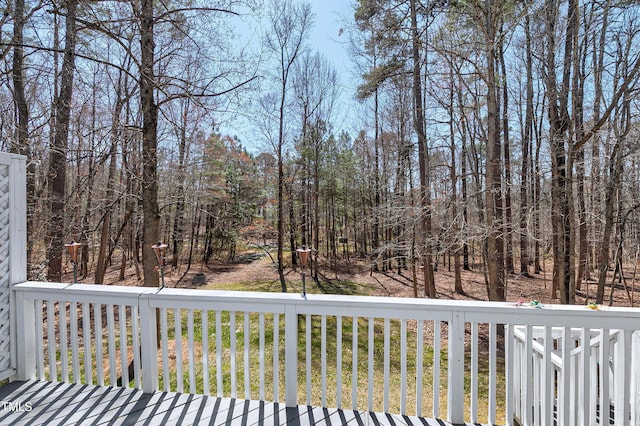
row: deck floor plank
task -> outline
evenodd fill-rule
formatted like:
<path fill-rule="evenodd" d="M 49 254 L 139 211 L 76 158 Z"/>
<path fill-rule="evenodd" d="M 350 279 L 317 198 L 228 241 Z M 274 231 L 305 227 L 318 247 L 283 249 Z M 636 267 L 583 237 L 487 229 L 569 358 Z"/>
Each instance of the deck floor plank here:
<path fill-rule="evenodd" d="M 60 401 L 61 405 L 57 403 L 48 405 L 46 409 L 48 416 L 44 416 L 38 415 L 33 417 L 33 425 L 58 425 L 75 424 L 79 421 L 83 420 L 87 421 L 93 412 L 94 418 L 100 410 L 107 412 L 109 406 L 119 405 L 125 402 L 125 397 L 140 397 L 132 392 L 111 392 L 109 388 L 104 388 L 96 386 L 84 387 L 81 392 L 70 398 Z M 82 387 L 82 385 L 76 385 L 78 388 Z"/>
<path fill-rule="evenodd" d="M 265 424 L 280 424 L 280 419 L 286 419 L 286 413 L 284 404 L 272 403 L 268 403 L 263 401 L 259 401 L 258 410 L 250 412 L 247 418 L 247 426 L 253 426 Z"/>
<path fill-rule="evenodd" d="M 31 426 L 56 425 L 72 426 L 81 425 L 93 426 L 108 425 L 124 426 L 143 425 L 255 426 L 259 425 L 318 426 L 344 425 L 363 426 L 451 426 L 449 422 L 416 417 L 307 406 L 303 405 L 287 408 L 284 404 L 240 399 L 166 392 L 144 393 L 139 389 L 33 381 L 13 382 L 0 388 L 0 425 L 27 425 Z"/>

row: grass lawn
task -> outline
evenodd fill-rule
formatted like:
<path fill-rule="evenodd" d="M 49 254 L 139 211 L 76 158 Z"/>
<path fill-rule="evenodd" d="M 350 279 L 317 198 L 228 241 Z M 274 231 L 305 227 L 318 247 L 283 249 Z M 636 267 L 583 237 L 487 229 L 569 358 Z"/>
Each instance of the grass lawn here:
<path fill-rule="evenodd" d="M 373 330 L 372 355 L 369 354 L 369 318 L 357 318 L 357 367 L 353 370 L 353 318 L 329 316 L 314 315 L 307 320 L 306 316 L 299 315 L 298 370 L 298 404 L 338 406 L 338 394 L 341 394 L 341 407 L 352 408 L 353 374 L 357 374 L 357 409 L 368 409 L 370 380 L 372 384 L 372 410 L 385 411 L 385 388 L 388 393 L 387 412 L 400 413 L 402 364 L 400 347 L 404 345 L 407 353 L 405 367 L 406 414 L 416 414 L 416 380 L 421 369 L 422 385 L 422 415 L 431 416 L 433 412 L 433 379 L 434 375 L 433 322 L 425 322 L 423 329 L 422 366 L 417 366 L 417 321 L 407 321 L 403 340 L 400 320 L 389 320 L 388 364 L 385 364 L 384 319 L 376 318 L 370 323 Z M 220 323 L 216 325 L 216 312 L 209 311 L 207 315 L 208 356 L 207 360 L 209 389 L 211 394 L 217 394 L 219 378 L 225 396 L 232 396 L 232 383 L 239 398 L 244 398 L 247 385 L 250 399 L 284 400 L 284 316 L 279 315 L 279 366 L 278 397 L 274 393 L 273 367 L 274 347 L 274 315 L 243 314 L 224 311 L 219 314 Z M 202 349 L 202 311 L 193 311 L 195 392 L 204 392 L 204 367 Z M 446 323 L 440 329 L 442 340 L 440 355 L 439 417 L 446 417 L 447 368 Z M 479 356 L 479 420 L 486 421 L 488 394 L 488 356 Z M 188 360 L 188 312 L 182 309 L 180 325 L 182 329 L 182 378 L 185 393 L 190 390 Z M 265 281 L 216 285 L 215 289 L 277 292 L 281 289 L 279 283 Z M 368 295 L 372 289 L 360 284 L 342 282 L 331 284 L 332 290 L 340 290 L 340 294 Z M 498 407 L 504 404 L 504 364 L 501 356 L 498 363 Z M 465 377 L 465 406 L 468 411 L 471 385 L 469 357 L 467 353 Z M 175 391 L 177 383 L 176 356 L 169 356 L 170 389 Z M 174 310 L 167 310 L 168 340 L 175 343 Z M 307 293 L 325 293 L 327 289 L 318 286 L 309 278 L 307 285 Z M 301 283 L 289 284 L 289 293 L 301 292 Z M 248 351 L 249 381 L 245 382 L 245 355 Z M 221 336 L 220 357 L 216 347 L 218 332 Z M 232 345 L 236 352 L 235 368 L 232 364 Z M 261 346 L 260 321 L 265 323 Z M 310 393 L 307 398 L 307 375 L 310 379 Z M 498 419 L 505 417 L 499 408 Z M 307 343 L 307 326 L 311 337 Z M 389 379 L 385 384 L 385 368 Z M 338 328 L 342 330 L 340 342 Z"/>
<path fill-rule="evenodd" d="M 434 391 L 434 371 L 440 370 L 438 393 L 439 417 L 446 418 L 447 362 L 446 323 L 440 324 L 440 329 L 434 333 L 434 321 L 425 321 L 420 331 L 416 321 L 408 321 L 361 318 L 326 316 L 316 315 L 298 315 L 298 403 L 305 405 L 351 408 L 381 412 L 400 413 L 402 396 L 404 388 L 406 414 L 415 415 L 419 404 L 423 416 L 433 417 Z M 225 311 L 179 310 L 179 320 L 176 325 L 176 310 L 168 309 L 159 316 L 165 339 L 160 345 L 158 367 L 160 389 L 164 389 L 167 379 L 170 391 L 192 392 L 246 398 L 284 401 L 284 315 L 279 315 L 275 327 L 276 315 Z M 329 290 L 335 294 L 369 295 L 373 289 L 364 285 L 347 282 L 335 282 L 319 286 L 310 278 L 307 283 L 307 293 L 325 293 Z M 480 353 L 478 369 L 480 421 L 486 422 L 488 395 L 488 356 L 482 356 L 486 339 L 480 338 Z M 216 289 L 279 292 L 280 285 L 271 281 L 216 285 Z M 110 347 L 107 332 L 107 321 L 102 321 L 102 335 L 104 383 L 109 386 L 113 383 L 109 358 Z M 497 382 L 498 420 L 504 417 L 504 363 L 501 356 L 498 361 Z M 119 378 L 121 370 L 119 312 L 115 312 L 114 322 L 113 349 L 115 360 L 114 370 Z M 469 355 L 467 352 L 465 368 L 465 408 L 468 413 L 471 381 Z M 129 363 L 133 357 L 133 343 L 129 312 L 127 312 L 127 342 Z M 96 383 L 95 343 L 91 344 L 93 383 Z M 439 333 L 441 338 L 439 354 L 433 352 L 433 335 Z M 300 283 L 290 283 L 289 293 L 301 292 Z M 163 365 L 162 355 L 164 344 L 168 354 L 167 366 Z M 357 328 L 354 369 L 354 324 Z M 80 350 L 80 364 L 84 365 L 85 350 Z M 192 345 L 188 344 L 190 323 L 192 325 Z M 274 364 L 278 366 L 278 380 L 274 380 Z M 57 369 L 60 375 L 60 354 L 58 346 Z M 420 402 L 416 400 L 419 381 L 421 392 Z M 67 358 L 71 370 L 72 355 L 69 350 Z M 401 347 L 406 348 L 406 357 L 402 360 Z M 468 332 L 465 350 L 470 351 Z M 277 332 L 278 352 L 274 351 Z M 420 349 L 422 353 L 421 364 L 418 363 Z M 422 346 L 417 345 L 421 334 Z"/>

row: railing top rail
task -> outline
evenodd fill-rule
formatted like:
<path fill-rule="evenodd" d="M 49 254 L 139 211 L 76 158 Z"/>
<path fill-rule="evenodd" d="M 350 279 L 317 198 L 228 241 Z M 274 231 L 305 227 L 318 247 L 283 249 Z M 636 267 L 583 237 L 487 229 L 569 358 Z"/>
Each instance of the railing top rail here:
<path fill-rule="evenodd" d="M 44 282 L 36 282 L 30 281 L 14 285 L 12 289 L 30 295 L 32 299 L 77 302 L 84 302 L 110 304 L 118 304 L 133 305 L 138 304 L 138 297 L 142 295 L 159 291 L 155 288 L 116 286 L 88 284 L 76 284 Z"/>
<path fill-rule="evenodd" d="M 26 160 L 26 157 L 22 155 L 4 152 L 0 152 L 0 164 L 10 164 L 13 159 L 19 159 Z"/>
<path fill-rule="evenodd" d="M 16 290 L 28 293 L 34 298 L 109 303 L 132 303 L 132 298 L 143 297 L 149 300 L 149 306 L 163 308 L 218 309 L 257 312 L 283 312 L 285 306 L 295 306 L 296 312 L 302 314 L 332 315 L 403 319 L 450 319 L 453 312 L 463 313 L 465 322 L 479 322 L 597 328 L 614 328 L 640 331 L 640 308 L 603 307 L 598 310 L 589 309 L 585 306 L 545 304 L 543 308 L 537 308 L 505 302 L 490 302 L 431 299 L 307 294 L 305 298 L 299 294 L 187 289 L 135 287 L 103 285 L 27 282 L 13 286 Z"/>

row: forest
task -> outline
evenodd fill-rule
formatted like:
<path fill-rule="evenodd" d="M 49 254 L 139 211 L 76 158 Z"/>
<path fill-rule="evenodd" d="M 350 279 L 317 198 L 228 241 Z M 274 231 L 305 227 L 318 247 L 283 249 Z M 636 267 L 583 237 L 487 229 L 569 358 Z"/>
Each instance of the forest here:
<path fill-rule="evenodd" d="M 231 260 L 249 243 L 266 250 L 273 246 L 282 291 L 288 291 L 284 271 L 298 264 L 296 248 L 311 248 L 310 273 L 317 280 L 319 263 L 336 266 L 347 253 L 365 259 L 372 271 L 405 270 L 427 297 L 436 297 L 434 268 L 445 258 L 453 269 L 456 292 L 464 292 L 461 270 L 483 270 L 488 300 L 505 300 L 506 278 L 540 273 L 545 258 L 552 274 L 552 292 L 560 303 L 575 304 L 576 293 L 587 280 L 597 283 L 596 304 L 604 301 L 608 279 L 626 283 L 629 266 L 634 274 L 640 252 L 640 177 L 639 134 L 640 3 L 627 0 L 357 0 L 341 22 L 340 38 L 350 53 L 356 93 L 346 101 L 335 65 L 310 42 L 310 33 L 316 24 L 314 4 L 296 0 L 162 0 L 3 0 L 0 21 L 0 149 L 27 156 L 28 260 L 30 279 L 60 281 L 69 267 L 63 244 L 80 241 L 79 276 L 104 284 L 106 268 L 135 269 L 140 285 L 158 286 L 157 260 L 151 246 L 159 241 L 168 243 L 167 264 L 174 268 Z M 238 119 L 255 135 L 245 140 L 226 130 Z"/>

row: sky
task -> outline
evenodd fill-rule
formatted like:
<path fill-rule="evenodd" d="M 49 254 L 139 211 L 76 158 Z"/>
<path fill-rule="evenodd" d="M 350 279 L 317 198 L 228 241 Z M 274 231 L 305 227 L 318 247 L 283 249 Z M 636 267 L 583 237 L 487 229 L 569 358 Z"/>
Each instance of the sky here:
<path fill-rule="evenodd" d="M 315 19 L 308 44 L 309 49 L 320 51 L 334 66 L 340 83 L 339 98 L 336 103 L 338 113 L 335 118 L 334 132 L 337 136 L 343 129 L 348 131 L 346 124 L 349 120 L 348 113 L 351 109 L 350 105 L 353 101 L 358 80 L 353 76 L 351 60 L 347 48 L 348 38 L 345 26 L 345 21 L 353 21 L 353 0 L 307 0 L 310 4 L 315 15 Z M 265 142 L 260 140 L 262 136 L 252 127 L 247 118 L 237 117 L 231 121 L 226 122 L 220 126 L 220 131 L 231 136 L 237 136 L 242 144 L 251 152 L 257 153 L 265 148 Z M 256 42 L 259 38 L 253 35 L 251 42 Z"/>
<path fill-rule="evenodd" d="M 344 127 L 349 123 L 348 111 L 352 111 L 351 105 L 356 91 L 358 80 L 353 74 L 353 65 L 347 48 L 348 40 L 345 25 L 353 21 L 353 0 L 309 0 L 316 15 L 316 18 L 311 37 L 310 44 L 313 48 L 323 53 L 334 66 L 337 72 L 341 90 L 338 102 L 338 111 L 342 112 L 341 116 L 336 118 L 336 125 L 342 129 L 350 130 Z"/>
<path fill-rule="evenodd" d="M 341 32 L 344 28 L 344 20 L 353 21 L 353 10 L 351 0 L 312 0 L 311 4 L 316 16 L 315 24 L 313 28 L 310 44 L 312 47 L 322 52 L 334 65 L 340 76 L 346 81 L 349 77 L 350 59 L 346 49 L 347 38 L 346 33 Z"/>

